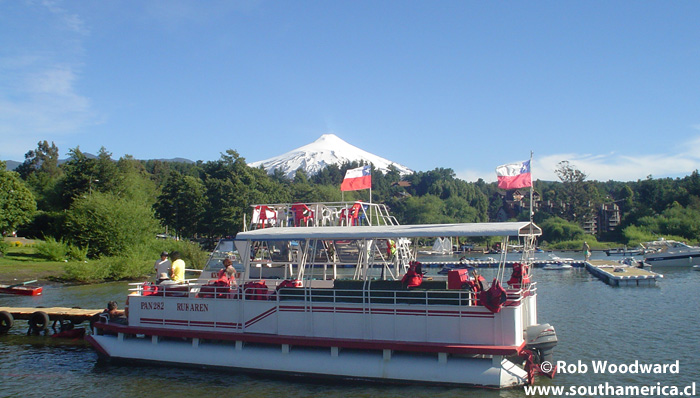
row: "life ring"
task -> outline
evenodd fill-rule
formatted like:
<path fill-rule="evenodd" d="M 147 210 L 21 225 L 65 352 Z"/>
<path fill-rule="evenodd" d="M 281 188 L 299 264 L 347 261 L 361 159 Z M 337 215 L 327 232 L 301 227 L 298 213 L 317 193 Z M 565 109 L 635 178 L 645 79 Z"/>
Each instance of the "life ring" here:
<path fill-rule="evenodd" d="M 34 312 L 28 320 L 29 328 L 28 334 L 37 334 L 47 329 L 50 321 L 49 316 L 46 312 L 40 311 L 36 311 L 38 312 Z"/>
<path fill-rule="evenodd" d="M 6 311 L 0 311 L 0 334 L 6 334 L 12 327 L 14 323 L 14 320 L 12 314 Z"/>

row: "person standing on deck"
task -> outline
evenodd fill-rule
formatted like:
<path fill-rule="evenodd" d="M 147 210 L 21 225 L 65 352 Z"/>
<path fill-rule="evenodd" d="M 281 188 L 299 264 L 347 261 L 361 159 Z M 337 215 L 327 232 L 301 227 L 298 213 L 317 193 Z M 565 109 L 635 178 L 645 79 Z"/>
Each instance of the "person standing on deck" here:
<path fill-rule="evenodd" d="M 168 251 L 163 251 L 159 260 L 156 260 L 155 265 L 154 263 L 154 268 L 156 272 L 156 283 L 160 284 L 161 282 L 170 278 L 171 267 L 171 263 L 168 257 Z"/>
<path fill-rule="evenodd" d="M 584 255 L 585 261 L 589 261 L 591 255 L 590 248 L 586 241 L 584 241 L 582 250 Z"/>
<path fill-rule="evenodd" d="M 173 282 L 178 283 L 183 283 L 185 279 L 185 262 L 181 258 L 181 254 L 177 251 L 170 253 L 171 262 L 172 260 L 171 271 L 171 275 L 170 277 Z"/>

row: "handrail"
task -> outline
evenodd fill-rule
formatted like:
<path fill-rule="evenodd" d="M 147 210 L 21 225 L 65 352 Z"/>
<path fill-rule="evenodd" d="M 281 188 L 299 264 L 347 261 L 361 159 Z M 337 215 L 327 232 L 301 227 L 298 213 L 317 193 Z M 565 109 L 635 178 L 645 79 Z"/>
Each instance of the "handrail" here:
<path fill-rule="evenodd" d="M 261 287 L 248 287 L 244 285 L 226 286 L 219 286 L 193 282 L 180 285 L 152 285 L 158 287 L 158 292 L 152 295 L 178 297 L 199 297 L 232 300 L 276 300 L 279 306 L 279 301 L 303 301 L 311 304 L 320 302 L 331 303 L 364 303 L 370 305 L 378 304 L 391 305 L 404 304 L 447 305 L 461 307 L 470 306 L 479 306 L 477 294 L 469 290 L 399 290 L 361 289 L 342 289 L 318 287 L 313 288 L 305 287 L 287 287 L 275 289 L 268 288 L 266 292 L 260 292 Z M 530 283 L 525 288 L 517 289 L 506 289 L 506 306 L 518 306 L 524 298 L 536 293 L 536 283 Z M 144 294 L 144 285 L 149 286 L 144 283 L 130 283 L 129 285 L 137 287 L 128 290 L 144 297 L 152 294 Z"/>
<path fill-rule="evenodd" d="M 356 204 L 361 204 L 360 211 L 368 224 L 372 226 L 375 217 L 378 225 L 398 225 L 396 218 L 389 214 L 388 207 L 384 204 L 372 203 L 360 201 L 351 202 L 313 202 L 257 204 L 249 206 L 254 210 L 254 215 L 249 226 L 253 229 L 259 228 L 289 226 L 328 226 L 345 224 L 352 225 L 348 220 L 348 213 Z M 300 206 L 304 206 L 308 211 L 303 220 L 298 218 L 296 210 Z M 266 213 L 256 219 L 255 211 Z M 274 217 L 267 217 L 267 211 L 274 212 Z M 345 218 L 340 217 L 345 210 Z M 356 220 L 357 215 L 350 219 Z M 367 209 L 373 209 L 368 214 Z"/>

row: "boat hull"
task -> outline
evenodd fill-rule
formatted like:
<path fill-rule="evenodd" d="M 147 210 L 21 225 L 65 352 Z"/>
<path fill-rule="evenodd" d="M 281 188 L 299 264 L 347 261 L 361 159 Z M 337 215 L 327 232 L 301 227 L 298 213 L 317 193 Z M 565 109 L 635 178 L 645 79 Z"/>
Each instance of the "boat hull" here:
<path fill-rule="evenodd" d="M 43 289 L 42 287 L 20 286 L 6 286 L 0 285 L 0 293 L 20 295 L 33 296 L 41 295 Z"/>
<path fill-rule="evenodd" d="M 671 254 L 645 257 L 645 262 L 653 267 L 685 267 L 697 265 L 700 265 L 700 252 L 696 253 L 690 254 L 676 254 L 678 255 Z"/>
<path fill-rule="evenodd" d="M 88 335 L 88 341 L 104 356 L 116 361 L 122 361 L 164 364 L 173 366 L 221 368 L 253 373 L 287 375 L 327 379 L 364 379 L 386 383 L 413 384 L 420 383 L 498 388 L 516 387 L 527 383 L 527 373 L 520 367 L 501 356 L 489 358 L 480 358 L 442 354 L 420 354 L 387 350 L 362 350 L 282 345 L 244 344 L 240 342 L 223 343 L 197 339 L 181 339 L 173 340 L 156 337 L 126 337 L 122 334 L 112 335 Z"/>

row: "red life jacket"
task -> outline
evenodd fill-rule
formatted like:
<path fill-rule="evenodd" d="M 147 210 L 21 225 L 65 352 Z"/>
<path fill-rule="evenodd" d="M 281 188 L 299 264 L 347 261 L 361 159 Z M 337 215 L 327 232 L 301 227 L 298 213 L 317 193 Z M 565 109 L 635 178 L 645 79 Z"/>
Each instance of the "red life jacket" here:
<path fill-rule="evenodd" d="M 254 281 L 248 282 L 244 284 L 245 299 L 250 300 L 267 300 L 269 291 L 267 286 L 264 280 L 259 281 Z"/>
<path fill-rule="evenodd" d="M 512 288 L 519 289 L 530 283 L 529 268 L 527 265 L 519 263 L 513 263 L 513 270 L 510 278 L 507 282 Z"/>
<path fill-rule="evenodd" d="M 300 280 L 294 279 L 287 279 L 285 280 L 284 280 L 278 285 L 276 290 L 278 290 L 282 288 L 293 288 L 302 287 L 302 283 Z"/>
<path fill-rule="evenodd" d="M 471 290 L 475 293 L 480 293 L 483 289 L 483 284 L 485 281 L 484 277 L 478 274 L 476 278 L 469 278 L 464 284 L 466 289 L 470 289 Z"/>
<path fill-rule="evenodd" d="M 422 282 L 423 278 L 423 273 L 417 272 L 416 268 L 421 264 L 417 262 L 411 262 L 409 268 L 406 273 L 402 279 L 402 286 L 405 286 L 407 288 L 412 288 L 420 286 Z"/>
<path fill-rule="evenodd" d="M 506 292 L 502 287 L 498 279 L 494 278 L 491 288 L 480 293 L 479 294 L 479 300 L 481 304 L 482 304 L 493 313 L 499 313 L 503 304 L 506 300 Z"/>
<path fill-rule="evenodd" d="M 162 291 L 159 295 L 158 289 L 159 290 L 157 285 L 152 284 L 149 282 L 147 282 L 142 285 L 142 296 L 161 295 L 163 294 Z"/>

